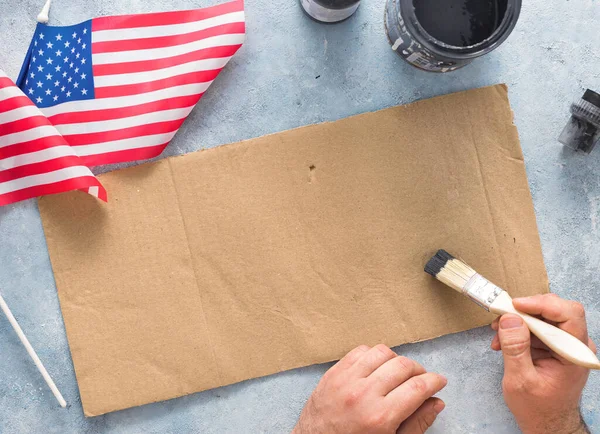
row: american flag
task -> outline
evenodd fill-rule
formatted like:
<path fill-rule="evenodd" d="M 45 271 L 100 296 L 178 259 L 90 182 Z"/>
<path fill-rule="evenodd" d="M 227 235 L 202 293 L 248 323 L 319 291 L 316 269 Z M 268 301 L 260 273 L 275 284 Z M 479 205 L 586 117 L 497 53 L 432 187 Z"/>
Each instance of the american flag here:
<path fill-rule="evenodd" d="M 1 69 L 0 72 L 0 206 L 42 195 L 80 189 L 106 201 L 106 191 L 90 170 L 36 106 L 23 93 Z"/>
<path fill-rule="evenodd" d="M 151 158 L 161 153 L 206 90 L 244 41 L 245 34 L 244 7 L 243 0 L 237 0 L 204 9 L 95 18 L 77 25 L 56 27 L 38 24 L 23 65 L 17 84 L 56 128 L 85 165 L 91 166 Z M 44 128 L 46 120 L 39 118 L 35 129 Z"/>

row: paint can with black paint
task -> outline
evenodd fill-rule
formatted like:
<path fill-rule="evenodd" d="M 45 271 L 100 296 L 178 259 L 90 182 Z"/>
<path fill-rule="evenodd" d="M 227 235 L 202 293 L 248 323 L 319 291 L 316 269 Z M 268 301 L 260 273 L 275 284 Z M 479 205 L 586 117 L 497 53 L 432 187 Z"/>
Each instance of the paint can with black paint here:
<path fill-rule="evenodd" d="M 335 23 L 349 18 L 357 9 L 360 3 L 360 0 L 300 0 L 300 4 L 306 13 L 315 20 L 326 23 Z"/>
<path fill-rule="evenodd" d="M 438 72 L 452 71 L 468 64 L 474 59 L 492 51 L 505 41 L 515 26 L 519 16 L 521 7 L 521 0 L 387 0 L 384 21 L 387 35 L 393 49 L 410 64 L 427 71 Z"/>

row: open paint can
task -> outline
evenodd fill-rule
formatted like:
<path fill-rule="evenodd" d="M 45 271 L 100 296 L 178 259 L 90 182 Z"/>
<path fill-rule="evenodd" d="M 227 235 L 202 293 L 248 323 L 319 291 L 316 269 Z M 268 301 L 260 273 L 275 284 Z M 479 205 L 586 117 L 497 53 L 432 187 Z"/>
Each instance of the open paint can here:
<path fill-rule="evenodd" d="M 360 0 L 300 0 L 301 5 L 306 13 L 315 20 L 327 23 L 339 22 L 348 18 L 356 11 L 360 3 Z"/>
<path fill-rule="evenodd" d="M 428 71 L 439 72 L 448 72 L 466 65 L 476 58 L 485 55 L 499 46 L 511 33 L 519 17 L 521 6 L 521 0 L 387 0 L 384 21 L 387 34 L 392 47 L 401 57 L 414 66 Z"/>

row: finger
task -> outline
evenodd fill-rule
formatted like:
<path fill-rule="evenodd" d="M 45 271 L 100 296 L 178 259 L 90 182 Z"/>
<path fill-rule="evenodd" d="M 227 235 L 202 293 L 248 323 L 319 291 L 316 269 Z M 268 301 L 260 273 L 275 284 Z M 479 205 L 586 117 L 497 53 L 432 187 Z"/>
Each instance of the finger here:
<path fill-rule="evenodd" d="M 445 404 L 440 398 L 429 398 L 410 416 L 402 423 L 396 433 L 397 434 L 423 434 L 433 424 L 437 416 L 445 408 Z"/>
<path fill-rule="evenodd" d="M 588 337 L 588 347 L 595 353 L 597 353 L 597 347 L 593 340 L 592 339 Z"/>
<path fill-rule="evenodd" d="M 538 338 L 534 335 L 530 335 L 531 343 L 531 349 L 538 349 L 548 351 L 550 351 L 549 347 L 545 344 Z M 493 337 L 491 344 L 491 349 L 495 351 L 500 351 L 501 347 L 499 337 L 497 333 Z"/>
<path fill-rule="evenodd" d="M 494 319 L 490 326 L 495 331 L 497 331 L 499 327 L 499 321 L 500 317 L 498 317 Z"/>
<path fill-rule="evenodd" d="M 533 348 L 545 350 L 549 350 L 549 347 L 545 344 L 537 337 L 535 335 L 531 335 L 531 347 Z"/>
<path fill-rule="evenodd" d="M 513 300 L 513 305 L 516 309 L 531 315 L 541 315 L 544 319 L 556 322 L 558 327 L 573 335 L 585 343 L 587 343 L 587 327 L 584 308 L 580 303 L 568 300 L 564 300 L 557 296 L 548 294 L 522 298 L 517 298 Z"/>
<path fill-rule="evenodd" d="M 500 327 L 498 333 L 501 349 L 503 353 L 505 378 L 524 380 L 531 377 L 535 374 L 535 370 L 531 356 L 531 347 L 530 332 L 520 316 L 512 314 L 504 314 L 500 320 Z"/>
<path fill-rule="evenodd" d="M 362 345 L 357 347 L 352 350 L 336 363 L 333 367 L 329 369 L 328 374 L 329 374 L 345 370 L 349 368 L 365 353 L 371 348 L 365 345 Z"/>
<path fill-rule="evenodd" d="M 384 399 L 393 421 L 398 425 L 416 411 L 426 400 L 430 398 L 446 386 L 447 382 L 446 378 L 438 374 L 432 373 L 425 373 L 410 378 L 387 395 Z"/>
<path fill-rule="evenodd" d="M 375 388 L 381 396 L 385 396 L 390 392 L 413 376 L 425 373 L 427 371 L 420 364 L 408 358 L 402 356 L 398 356 L 387 361 L 373 372 L 367 379 L 371 382 L 371 386 Z"/>
<path fill-rule="evenodd" d="M 378 344 L 364 353 L 359 357 L 349 370 L 352 376 L 359 378 L 366 378 L 378 368 L 390 359 L 397 357 L 396 353 L 386 346 L 382 344 Z"/>
<path fill-rule="evenodd" d="M 491 349 L 495 351 L 500 351 L 501 349 L 499 338 L 498 334 L 496 333 L 493 338 L 492 341 L 491 345 Z"/>
<path fill-rule="evenodd" d="M 547 350 L 532 348 L 531 351 L 531 356 L 533 361 L 534 361 L 542 359 L 553 358 L 553 356 L 551 352 Z"/>

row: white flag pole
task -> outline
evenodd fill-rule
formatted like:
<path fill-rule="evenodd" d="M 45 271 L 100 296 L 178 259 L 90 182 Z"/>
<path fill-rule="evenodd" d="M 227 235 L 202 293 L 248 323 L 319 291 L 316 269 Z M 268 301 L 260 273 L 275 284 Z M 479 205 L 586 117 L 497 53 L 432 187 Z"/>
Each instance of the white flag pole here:
<path fill-rule="evenodd" d="M 37 21 L 40 23 L 47 23 L 49 19 L 48 15 L 51 3 L 51 0 L 47 0 L 38 16 L 37 17 Z"/>
<path fill-rule="evenodd" d="M 59 403 L 61 407 L 65 408 L 67 404 L 63 397 L 50 376 L 37 355 L 27 338 L 20 327 L 2 296 L 0 294 L 0 307 L 6 316 L 33 361 Z"/>

